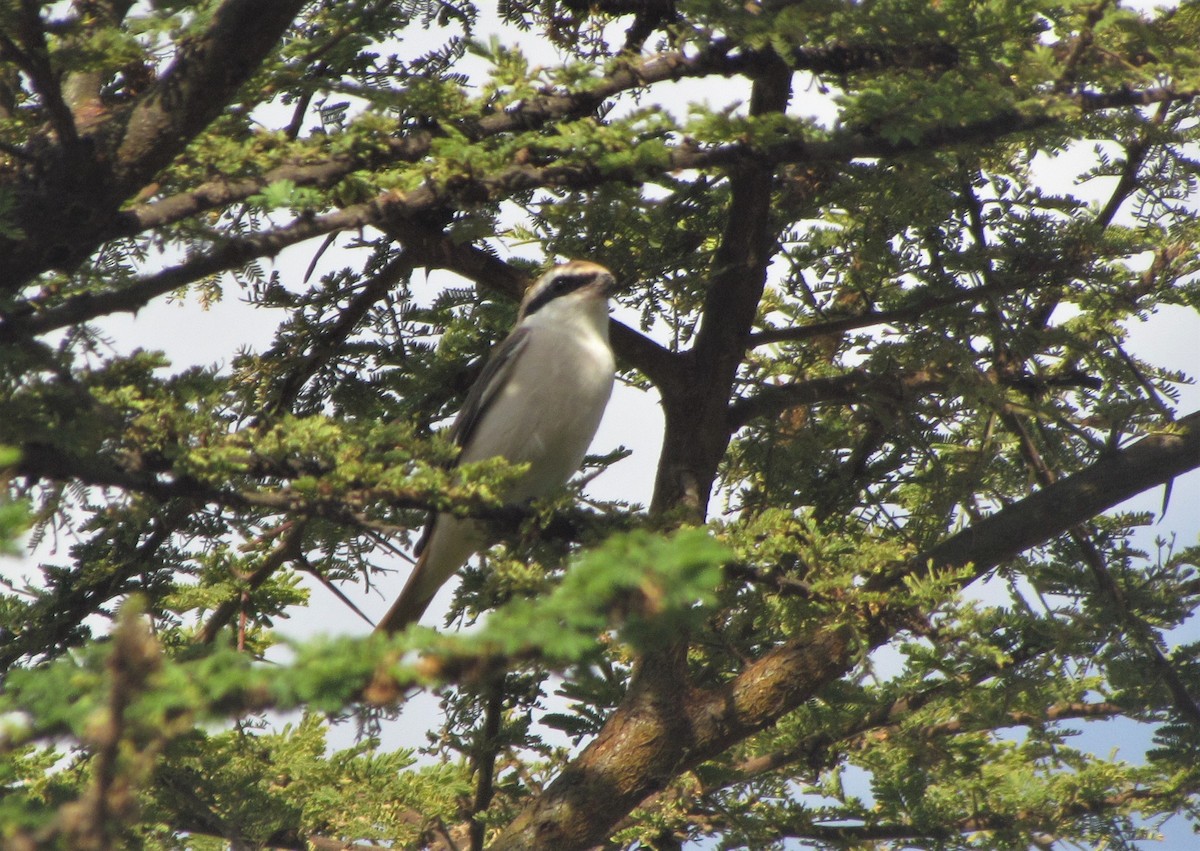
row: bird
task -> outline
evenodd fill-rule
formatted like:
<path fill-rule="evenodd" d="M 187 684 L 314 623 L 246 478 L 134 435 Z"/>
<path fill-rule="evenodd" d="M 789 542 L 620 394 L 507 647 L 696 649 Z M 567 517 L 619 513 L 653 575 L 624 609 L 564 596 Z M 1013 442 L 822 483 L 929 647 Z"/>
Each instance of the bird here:
<path fill-rule="evenodd" d="M 505 505 L 517 505 L 549 494 L 562 487 L 580 466 L 599 425 L 614 385 L 615 361 L 608 334 L 609 297 L 616 291 L 616 279 L 608 269 L 593 262 L 574 260 L 547 270 L 524 294 L 513 331 L 494 348 L 450 428 L 450 437 L 460 448 L 457 465 L 500 457 L 513 465 L 529 465 L 501 496 Z M 471 555 L 487 545 L 487 525 L 444 512 L 433 512 L 415 549 L 417 561 L 400 595 L 376 628 L 376 632 L 394 634 L 420 619 L 436 593 Z"/>

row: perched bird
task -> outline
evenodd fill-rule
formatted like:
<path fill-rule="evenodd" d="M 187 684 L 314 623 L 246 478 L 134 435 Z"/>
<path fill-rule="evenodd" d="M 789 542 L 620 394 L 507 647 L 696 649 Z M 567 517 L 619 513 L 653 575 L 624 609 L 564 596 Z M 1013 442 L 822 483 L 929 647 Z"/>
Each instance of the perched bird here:
<path fill-rule="evenodd" d="M 462 448 L 457 463 L 475 462 L 499 456 L 514 464 L 528 463 L 528 468 L 503 496 L 506 504 L 518 504 L 550 493 L 562 486 L 579 467 L 594 436 L 611 393 L 615 365 L 608 334 L 608 297 L 615 289 L 615 278 L 606 268 L 590 262 L 573 261 L 545 272 L 524 295 L 514 330 L 494 350 L 451 427 L 451 438 Z M 376 630 L 393 633 L 419 619 L 441 586 L 486 542 L 486 524 L 438 512 L 432 515 L 416 548 L 419 560 L 400 595 Z"/>

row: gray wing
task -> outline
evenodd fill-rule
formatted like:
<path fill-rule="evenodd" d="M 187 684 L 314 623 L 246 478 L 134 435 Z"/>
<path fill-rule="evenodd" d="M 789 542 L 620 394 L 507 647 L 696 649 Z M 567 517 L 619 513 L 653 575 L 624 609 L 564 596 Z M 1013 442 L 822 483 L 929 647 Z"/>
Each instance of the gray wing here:
<path fill-rule="evenodd" d="M 521 352 L 527 346 L 530 328 L 517 328 L 493 350 L 481 374 L 469 390 L 463 406 L 450 427 L 450 436 L 456 445 L 465 448 L 508 377 Z M 432 534 L 437 512 L 431 511 L 414 552 L 418 556 L 422 553 Z"/>
<path fill-rule="evenodd" d="M 450 436 L 456 445 L 466 448 L 477 426 L 495 399 L 498 392 L 505 384 L 508 376 L 522 351 L 527 346 L 530 328 L 517 328 L 494 349 L 484 367 L 482 373 L 470 389 L 462 407 L 450 428 Z"/>

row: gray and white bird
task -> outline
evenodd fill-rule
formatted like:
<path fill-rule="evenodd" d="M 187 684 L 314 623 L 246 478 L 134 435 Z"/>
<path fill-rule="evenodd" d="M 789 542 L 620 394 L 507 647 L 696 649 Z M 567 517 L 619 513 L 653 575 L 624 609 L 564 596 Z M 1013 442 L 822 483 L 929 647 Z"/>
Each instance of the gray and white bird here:
<path fill-rule="evenodd" d="M 608 297 L 615 289 L 615 278 L 606 268 L 586 261 L 573 261 L 545 272 L 525 294 L 514 329 L 494 350 L 451 427 L 451 438 L 462 448 L 457 463 L 475 462 L 499 456 L 514 464 L 528 463 L 528 468 L 504 495 L 505 503 L 514 505 L 549 494 L 561 487 L 580 466 L 597 429 L 612 390 L 615 366 L 608 333 Z M 440 588 L 488 538 L 485 524 L 444 513 L 432 515 L 416 548 L 418 560 L 400 596 L 376 628 L 391 634 L 418 620 Z"/>

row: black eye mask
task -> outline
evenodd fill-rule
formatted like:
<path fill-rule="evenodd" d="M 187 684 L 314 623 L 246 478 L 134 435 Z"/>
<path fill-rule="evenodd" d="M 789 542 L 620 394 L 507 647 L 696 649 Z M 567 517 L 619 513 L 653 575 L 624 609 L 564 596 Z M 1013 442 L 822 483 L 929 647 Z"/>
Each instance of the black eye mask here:
<path fill-rule="evenodd" d="M 524 311 L 525 318 L 532 315 L 552 300 L 575 291 L 595 281 L 597 275 L 592 272 L 573 274 L 563 274 L 558 276 L 529 302 Z"/>

